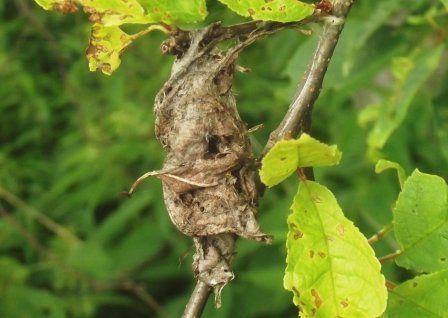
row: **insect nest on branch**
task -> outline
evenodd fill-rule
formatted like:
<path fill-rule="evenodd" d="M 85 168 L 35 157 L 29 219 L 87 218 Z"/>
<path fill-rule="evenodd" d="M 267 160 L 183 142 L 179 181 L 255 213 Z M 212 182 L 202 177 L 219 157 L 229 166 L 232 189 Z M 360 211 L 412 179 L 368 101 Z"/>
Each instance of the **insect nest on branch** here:
<path fill-rule="evenodd" d="M 249 140 L 247 127 L 238 114 L 235 98 L 231 90 L 235 68 L 235 61 L 239 52 L 253 41 L 249 38 L 225 52 L 220 51 L 211 37 L 216 25 L 181 36 L 183 43 L 177 43 L 175 36 L 167 40 L 162 46 L 166 52 L 171 52 L 177 55 L 169 79 L 157 95 L 155 102 L 156 126 L 156 135 L 167 154 L 162 170 L 149 173 L 142 177 L 153 175 L 162 180 L 165 204 L 169 215 L 175 226 L 183 233 L 193 238 L 196 249 L 193 264 L 193 270 L 198 279 L 215 289 L 218 306 L 221 290 L 234 276 L 231 267 L 235 240 L 237 236 L 264 242 L 270 242 L 271 238 L 262 232 L 256 220 L 257 207 L 256 166 Z"/>

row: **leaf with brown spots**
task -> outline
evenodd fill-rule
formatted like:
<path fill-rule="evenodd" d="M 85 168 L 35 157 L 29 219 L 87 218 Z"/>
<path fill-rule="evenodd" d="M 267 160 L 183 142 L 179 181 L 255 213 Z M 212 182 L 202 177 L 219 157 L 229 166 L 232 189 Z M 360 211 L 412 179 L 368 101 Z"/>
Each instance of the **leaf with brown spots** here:
<path fill-rule="evenodd" d="M 54 10 L 63 13 L 73 13 L 79 8 L 89 15 L 89 20 L 93 23 L 90 41 L 86 53 L 91 71 L 100 70 L 104 73 L 109 75 L 118 68 L 123 50 L 135 39 L 153 30 L 158 29 L 167 32 L 167 30 L 162 24 L 179 26 L 202 21 L 207 16 L 207 12 L 205 0 L 184 1 L 180 0 L 175 1 L 153 0 L 35 0 L 40 6 L 47 10 Z M 127 34 L 119 28 L 125 24 L 135 24 L 150 25 L 145 29 L 133 35 Z"/>
<path fill-rule="evenodd" d="M 93 25 L 89 46 L 86 51 L 86 55 L 89 62 L 89 67 L 92 72 L 99 69 L 105 74 L 109 75 L 118 68 L 121 62 L 120 58 L 123 50 L 132 42 L 131 37 L 116 26 L 106 27 L 98 23 Z"/>
<path fill-rule="evenodd" d="M 317 290 L 313 288 L 312 290 L 311 288 L 311 295 L 313 296 L 314 300 L 315 308 L 318 309 L 320 307 L 322 303 L 322 299 L 321 299 L 319 294 Z"/>
<path fill-rule="evenodd" d="M 386 308 L 387 292 L 385 286 L 385 280 L 380 271 L 380 265 L 366 239 L 354 225 L 351 221 L 345 218 L 341 209 L 332 193 L 325 187 L 315 182 L 305 181 L 300 186 L 292 206 L 292 212 L 288 218 L 289 231 L 287 238 L 287 267 L 285 272 L 284 283 L 285 288 L 289 290 L 296 290 L 293 300 L 296 305 L 300 307 L 301 317 L 379 317 Z M 294 239 L 298 228 L 302 234 L 300 240 Z"/>
<path fill-rule="evenodd" d="M 129 23 L 138 24 L 147 24 L 163 22 L 170 25 L 181 25 L 203 21 L 207 14 L 206 4 L 204 0 L 185 1 L 181 0 L 175 1 L 153 0 L 35 0 L 38 4 L 46 10 L 54 10 L 66 13 L 70 13 L 76 11 L 78 5 L 81 8 L 87 13 L 100 19 L 93 19 L 107 26 L 117 26 Z"/>
<path fill-rule="evenodd" d="M 299 21 L 313 14 L 315 7 L 314 5 L 295 0 L 247 0 L 243 1 L 237 0 L 218 0 L 226 5 L 232 10 L 241 16 L 250 17 L 255 20 L 286 22 Z"/>
<path fill-rule="evenodd" d="M 62 13 L 71 13 L 76 11 L 77 9 L 76 2 L 72 0 L 35 0 L 37 4 L 38 4 L 46 10 L 53 10 L 58 11 Z"/>

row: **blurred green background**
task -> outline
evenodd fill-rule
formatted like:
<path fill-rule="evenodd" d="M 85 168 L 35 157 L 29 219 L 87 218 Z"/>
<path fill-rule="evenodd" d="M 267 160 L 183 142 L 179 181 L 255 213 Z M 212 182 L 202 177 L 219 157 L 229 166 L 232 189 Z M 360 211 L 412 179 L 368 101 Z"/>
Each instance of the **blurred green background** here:
<path fill-rule="evenodd" d="M 191 273 L 192 241 L 175 230 L 164 208 L 160 182 L 155 179 L 144 181 L 131 200 L 118 196 L 142 173 L 160 168 L 164 154 L 154 137 L 153 101 L 157 91 L 168 77 L 172 58 L 160 55 L 159 47 L 164 36 L 154 33 L 139 39 L 125 52 L 121 68 L 110 77 L 89 71 L 84 54 L 90 30 L 87 18 L 81 13 L 65 16 L 41 10 L 32 0 L 0 0 L 0 318 L 75 317 L 180 317 L 194 284 Z M 392 172 L 376 175 L 373 168 L 377 158 L 384 158 L 401 163 L 409 173 L 415 168 L 448 178 L 448 50 L 424 65 L 425 59 L 448 41 L 448 8 L 438 1 L 389 1 L 358 1 L 355 5 L 338 46 L 314 112 L 313 135 L 324 142 L 337 144 L 344 154 L 341 166 L 316 170 L 317 180 L 326 185 L 335 193 L 346 215 L 369 237 L 391 220 L 391 209 L 399 190 L 397 178 Z M 271 247 L 240 239 L 234 263 L 236 278 L 223 292 L 223 307 L 217 311 L 209 301 L 204 317 L 296 317 L 297 311 L 292 304 L 292 295 L 282 288 L 285 254 L 286 216 L 299 182 L 293 177 L 281 186 L 267 192 L 261 201 L 260 220 L 263 229 L 277 238 Z M 237 74 L 234 89 L 242 117 L 251 127 L 263 122 L 264 128 L 254 133 L 252 139 L 255 152 L 260 152 L 270 132 L 281 121 L 314 48 L 320 31 L 320 26 L 311 26 L 312 36 L 289 30 L 261 41 L 242 54 L 239 63 L 253 71 L 249 74 Z M 380 122 L 386 118 L 398 127 L 382 149 L 375 149 L 367 143 L 372 126 L 367 121 Z M 209 21 L 223 20 L 226 24 L 243 21 L 215 1 L 208 1 Z M 401 282 L 412 274 L 399 270 L 392 264 L 385 264 L 384 272 L 390 281 Z M 381 257 L 398 247 L 391 235 L 374 247 Z"/>

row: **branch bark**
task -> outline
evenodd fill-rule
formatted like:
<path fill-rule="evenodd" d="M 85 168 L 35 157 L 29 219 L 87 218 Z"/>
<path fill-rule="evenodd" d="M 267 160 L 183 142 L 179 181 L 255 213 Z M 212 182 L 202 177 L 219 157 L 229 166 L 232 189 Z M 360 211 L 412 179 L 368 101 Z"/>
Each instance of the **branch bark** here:
<path fill-rule="evenodd" d="M 183 314 L 181 318 L 197 318 L 201 316 L 204 308 L 206 304 L 208 298 L 212 290 L 209 286 L 202 281 L 198 280 Z"/>
<path fill-rule="evenodd" d="M 332 15 L 324 18 L 324 28 L 310 65 L 303 80 L 298 87 L 297 91 L 287 113 L 280 124 L 277 129 L 272 132 L 262 154 L 264 155 L 272 148 L 275 143 L 282 139 L 294 137 L 298 135 L 301 131 L 308 132 L 311 128 L 311 115 L 314 104 L 320 93 L 325 75 L 341 33 L 344 27 L 345 19 L 355 0 L 334 0 L 333 6 Z"/>

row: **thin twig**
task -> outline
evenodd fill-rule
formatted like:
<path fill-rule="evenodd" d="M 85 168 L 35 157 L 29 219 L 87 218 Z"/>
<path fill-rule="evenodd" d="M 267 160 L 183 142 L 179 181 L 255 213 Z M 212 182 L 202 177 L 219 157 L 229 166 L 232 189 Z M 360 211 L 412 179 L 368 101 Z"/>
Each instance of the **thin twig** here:
<path fill-rule="evenodd" d="M 33 207 L 29 205 L 18 197 L 13 194 L 4 188 L 0 187 L 0 197 L 10 204 L 24 211 L 28 215 L 49 230 L 63 238 L 76 242 L 80 242 L 80 239 L 73 233 L 61 225 L 57 223 L 49 217 L 40 211 Z"/>
<path fill-rule="evenodd" d="M 220 22 L 216 22 L 208 27 L 209 30 L 207 36 L 201 44 L 210 48 L 215 47 L 218 43 L 226 40 L 238 38 L 240 44 L 243 43 L 244 48 L 251 44 L 261 37 L 278 32 L 285 29 L 292 29 L 318 21 L 329 14 L 327 12 L 320 10 L 316 10 L 314 14 L 299 21 L 297 21 L 286 23 L 267 21 L 252 21 L 234 25 L 226 26 L 222 26 Z M 179 29 L 177 29 L 172 32 L 170 37 L 162 43 L 161 47 L 162 53 L 167 54 L 178 55 L 183 53 L 188 50 L 191 39 L 191 32 Z"/>
<path fill-rule="evenodd" d="M 170 317 L 164 309 L 156 300 L 152 295 L 147 292 L 144 286 L 135 282 L 131 281 L 126 281 L 121 284 L 120 287 L 123 291 L 129 292 L 133 294 L 159 315 L 159 317 Z"/>
<path fill-rule="evenodd" d="M 379 224 L 376 219 L 373 218 L 371 214 L 367 213 L 363 210 L 361 209 L 359 212 L 360 217 L 366 222 L 368 226 L 377 231 L 379 230 L 377 229 L 383 229 L 382 224 Z M 392 250 L 396 250 L 400 248 L 400 247 L 395 240 L 390 236 L 386 235 L 381 238 L 386 245 Z"/>
<path fill-rule="evenodd" d="M 292 22 L 286 23 L 267 21 L 252 21 L 234 25 L 217 28 L 212 32 L 212 37 L 220 41 L 237 37 L 240 38 L 250 36 L 254 32 L 264 30 L 262 31 L 268 33 L 272 33 L 288 28 L 296 28 L 302 25 L 306 25 L 317 21 L 327 14 L 317 9 L 314 14 L 306 18 L 299 21 Z"/>
<path fill-rule="evenodd" d="M 393 230 L 393 224 L 391 223 L 385 226 L 375 234 L 371 237 L 368 239 L 368 243 L 371 245 L 377 242 Z"/>
<path fill-rule="evenodd" d="M 308 70 L 303 80 L 299 86 L 293 101 L 290 106 L 288 111 L 277 129 L 272 132 L 262 154 L 264 155 L 271 149 L 276 142 L 289 136 L 292 137 L 297 136 L 300 131 L 308 131 L 311 126 L 311 114 L 313 106 L 319 95 L 322 87 L 323 80 L 342 31 L 345 23 L 345 19 L 355 0 L 336 0 L 333 5 L 332 16 L 325 17 L 325 25 L 317 47 Z"/>
<path fill-rule="evenodd" d="M 191 295 L 189 301 L 186 306 L 185 310 L 181 318 L 197 318 L 201 316 L 206 303 L 209 296 L 212 290 L 209 286 L 202 281 L 198 280 L 194 290 Z"/>
<path fill-rule="evenodd" d="M 14 227 L 15 227 L 20 234 L 26 239 L 31 247 L 39 254 L 43 255 L 47 254 L 45 247 L 41 245 L 37 238 L 34 237 L 16 218 L 4 208 L 2 204 L 0 202 L 0 216 L 2 217 L 9 223 Z"/>
<path fill-rule="evenodd" d="M 399 250 L 398 250 L 394 252 L 386 255 L 378 259 L 380 263 L 384 263 L 395 259 L 397 257 L 403 253 L 403 251 Z"/>

